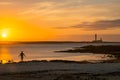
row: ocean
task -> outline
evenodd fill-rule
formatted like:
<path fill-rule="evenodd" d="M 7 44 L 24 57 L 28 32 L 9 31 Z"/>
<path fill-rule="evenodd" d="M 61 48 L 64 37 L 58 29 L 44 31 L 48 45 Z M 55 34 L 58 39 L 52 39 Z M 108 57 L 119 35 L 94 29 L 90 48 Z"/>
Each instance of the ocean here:
<path fill-rule="evenodd" d="M 21 51 L 25 51 L 24 52 L 26 56 L 24 60 L 26 61 L 33 60 L 65 60 L 80 61 L 93 61 L 106 60 L 111 58 L 105 56 L 105 54 L 101 54 L 85 53 L 64 53 L 54 52 L 56 51 L 70 49 L 74 47 L 79 47 L 87 45 L 120 45 L 120 43 L 40 43 L 38 44 L 18 44 L 0 45 L 0 60 L 12 60 L 18 62 L 16 61 L 20 61 L 20 59 L 19 55 Z"/>

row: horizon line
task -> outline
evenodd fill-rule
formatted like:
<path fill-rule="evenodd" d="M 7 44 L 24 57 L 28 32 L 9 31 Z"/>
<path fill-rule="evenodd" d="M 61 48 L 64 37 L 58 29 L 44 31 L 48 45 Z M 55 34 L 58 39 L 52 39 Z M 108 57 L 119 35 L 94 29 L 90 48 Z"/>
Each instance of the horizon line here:
<path fill-rule="evenodd" d="M 120 43 L 120 41 L 107 41 L 99 42 L 87 41 L 0 41 L 0 45 L 2 43 Z"/>

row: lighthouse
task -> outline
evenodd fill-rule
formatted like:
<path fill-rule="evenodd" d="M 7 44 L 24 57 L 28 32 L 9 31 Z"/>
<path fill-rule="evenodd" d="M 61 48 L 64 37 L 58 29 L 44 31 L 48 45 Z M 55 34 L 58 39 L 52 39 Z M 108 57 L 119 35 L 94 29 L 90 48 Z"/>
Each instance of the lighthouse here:
<path fill-rule="evenodd" d="M 97 41 L 97 34 L 95 34 L 95 41 Z"/>
<path fill-rule="evenodd" d="M 94 37 L 95 39 L 91 42 L 95 42 L 98 43 L 103 42 L 102 38 L 98 39 L 98 37 L 96 33 Z"/>

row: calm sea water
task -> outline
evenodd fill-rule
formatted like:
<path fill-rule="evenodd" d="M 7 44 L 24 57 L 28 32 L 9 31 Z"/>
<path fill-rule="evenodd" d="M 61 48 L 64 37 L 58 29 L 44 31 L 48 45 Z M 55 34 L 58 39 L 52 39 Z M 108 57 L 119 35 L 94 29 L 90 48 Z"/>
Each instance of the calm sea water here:
<path fill-rule="evenodd" d="M 26 56 L 25 59 L 26 61 L 31 60 L 67 60 L 82 61 L 86 60 L 90 61 L 99 60 L 104 60 L 109 59 L 107 56 L 106 58 L 104 54 L 100 54 L 84 53 L 57 53 L 53 51 L 63 50 L 70 49 L 74 47 L 79 47 L 87 45 L 120 45 L 120 43 L 96 43 L 98 44 L 94 43 L 60 43 L 56 44 L 52 43 L 54 44 L 50 43 L 52 44 L 22 44 L 6 45 L 0 45 L 0 60 L 11 60 L 11 59 L 15 61 L 19 61 L 21 59 L 17 56 L 19 55 L 21 51 L 25 51 L 24 52 Z"/>

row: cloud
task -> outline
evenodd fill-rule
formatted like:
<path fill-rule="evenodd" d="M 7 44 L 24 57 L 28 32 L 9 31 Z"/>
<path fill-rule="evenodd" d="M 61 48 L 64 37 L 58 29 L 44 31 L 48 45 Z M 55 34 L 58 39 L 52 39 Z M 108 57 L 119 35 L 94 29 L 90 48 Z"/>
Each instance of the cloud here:
<path fill-rule="evenodd" d="M 119 5 L 120 1 L 118 0 L 99 0 L 101 1 L 95 0 L 90 1 L 88 0 L 14 0 L 16 1 L 12 0 L 15 2 L 16 2 L 16 7 L 14 8 L 18 8 L 15 10 L 19 10 L 18 13 L 18 15 L 28 16 L 30 15 L 31 17 L 46 16 L 46 17 L 53 16 L 65 19 L 66 18 L 71 18 L 71 17 L 76 20 L 77 18 L 78 20 L 78 16 L 81 20 L 81 18 L 85 19 L 86 17 L 90 18 L 92 16 L 93 18 L 102 19 L 109 18 L 114 19 L 119 18 L 120 11 L 119 9 Z M 113 14 L 110 14 L 111 13 Z"/>
<path fill-rule="evenodd" d="M 118 20 L 102 20 L 94 22 L 83 22 L 83 23 L 72 26 L 70 27 L 75 28 L 82 28 L 89 29 L 102 30 L 114 28 L 120 28 L 120 19 L 116 19 Z"/>
<path fill-rule="evenodd" d="M 35 14 L 40 14 L 38 15 L 45 14 L 51 12 L 51 9 L 55 7 L 54 6 L 57 4 L 53 2 L 40 2 L 32 4 L 32 6 L 28 8 L 24 11 L 19 14 L 30 14 L 28 13 L 32 14 L 30 13 Z"/>
<path fill-rule="evenodd" d="M 11 5 L 13 3 L 9 2 L 0 2 L 0 5 Z"/>
<path fill-rule="evenodd" d="M 1 7 L 0 6 L 0 10 L 3 10 L 2 13 L 6 13 L 7 9 L 9 14 L 10 11 L 14 11 L 15 12 L 14 14 L 23 19 L 28 20 L 38 21 L 42 21 L 47 24 L 53 24 L 57 23 L 56 26 L 56 27 L 61 26 L 68 26 L 76 24 L 82 22 L 93 21 L 97 20 L 114 19 L 120 19 L 120 11 L 119 9 L 120 5 L 120 0 L 0 0 L 0 3 L 9 6 Z M 8 3 L 13 3 L 12 5 L 7 5 L 10 4 Z M 51 25 L 49 25 L 53 27 L 55 26 Z"/>

